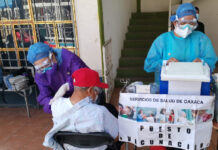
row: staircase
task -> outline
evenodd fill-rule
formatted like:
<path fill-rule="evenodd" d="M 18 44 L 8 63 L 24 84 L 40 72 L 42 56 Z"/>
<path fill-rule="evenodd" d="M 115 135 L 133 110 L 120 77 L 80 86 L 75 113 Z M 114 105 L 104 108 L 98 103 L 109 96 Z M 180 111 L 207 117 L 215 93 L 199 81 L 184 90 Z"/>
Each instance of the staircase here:
<path fill-rule="evenodd" d="M 148 73 L 144 71 L 144 61 L 147 55 L 149 49 L 152 43 L 157 36 L 164 32 L 167 32 L 168 24 L 168 12 L 160 12 L 156 13 L 133 13 L 128 27 L 128 31 L 126 34 L 126 38 L 124 42 L 124 47 L 122 51 L 121 52 L 121 57 L 119 61 L 119 67 L 117 70 L 117 76 L 115 80 L 115 87 L 122 87 L 123 85 L 124 84 L 120 83 L 120 79 L 129 79 L 132 81 L 130 82 L 137 81 L 142 81 L 146 84 L 149 83 L 154 82 L 154 73 Z"/>

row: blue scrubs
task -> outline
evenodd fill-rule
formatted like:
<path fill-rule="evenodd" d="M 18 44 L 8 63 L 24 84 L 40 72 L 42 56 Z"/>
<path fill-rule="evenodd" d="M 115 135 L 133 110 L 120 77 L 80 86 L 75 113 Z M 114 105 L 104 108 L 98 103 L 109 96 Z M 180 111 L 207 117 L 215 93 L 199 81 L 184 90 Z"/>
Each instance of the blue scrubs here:
<path fill-rule="evenodd" d="M 187 38 L 183 38 L 175 36 L 173 32 L 174 31 L 168 32 L 167 32 L 160 35 L 153 43 L 149 51 L 144 63 L 144 70 L 148 72 L 157 72 L 159 77 L 159 72 L 161 68 L 163 60 L 168 60 L 173 57 L 174 58 L 181 62 L 191 62 L 197 58 L 201 59 L 202 60 L 208 64 L 211 70 L 211 73 L 215 68 L 215 64 L 217 60 L 217 57 L 211 42 L 209 38 L 204 34 L 201 32 L 197 31 L 193 31 Z"/>

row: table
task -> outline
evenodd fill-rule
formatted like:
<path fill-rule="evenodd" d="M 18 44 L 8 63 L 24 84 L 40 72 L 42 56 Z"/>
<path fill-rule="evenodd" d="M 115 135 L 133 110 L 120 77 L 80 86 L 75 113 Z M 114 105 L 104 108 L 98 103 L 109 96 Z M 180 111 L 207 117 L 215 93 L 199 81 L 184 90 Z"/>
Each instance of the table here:
<path fill-rule="evenodd" d="M 23 97 L 24 97 L 26 107 L 27 115 L 29 118 L 31 117 L 29 109 L 28 98 L 29 94 L 30 96 L 34 89 L 35 91 L 35 96 L 37 96 L 36 85 L 34 84 L 32 85 L 30 85 L 27 87 L 18 91 L 9 89 L 3 90 L 4 89 L 0 88 L 1 91 L 6 92 L 13 92 L 18 94 Z"/>
<path fill-rule="evenodd" d="M 136 145 L 135 147 L 152 146 L 156 145 L 174 147 L 185 149 L 201 149 L 209 146 L 212 130 L 212 125 L 213 107 L 215 96 L 186 95 L 178 95 L 156 94 L 147 94 L 125 93 L 120 93 L 119 102 L 119 106 L 120 113 L 118 118 L 119 126 L 119 139 L 124 142 L 128 142 Z M 126 149 L 128 149 L 128 145 L 126 143 Z"/>

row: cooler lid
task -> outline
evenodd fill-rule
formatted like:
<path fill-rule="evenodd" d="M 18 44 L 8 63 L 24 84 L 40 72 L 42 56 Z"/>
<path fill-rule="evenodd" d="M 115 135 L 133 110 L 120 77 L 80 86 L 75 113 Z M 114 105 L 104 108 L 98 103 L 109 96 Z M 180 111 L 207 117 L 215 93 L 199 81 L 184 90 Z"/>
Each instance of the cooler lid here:
<path fill-rule="evenodd" d="M 210 69 L 208 65 L 206 63 L 204 64 L 201 62 L 172 62 L 167 65 L 164 62 L 163 64 L 161 72 L 161 80 L 166 81 L 174 80 L 181 81 L 193 81 L 206 82 L 210 82 Z"/>

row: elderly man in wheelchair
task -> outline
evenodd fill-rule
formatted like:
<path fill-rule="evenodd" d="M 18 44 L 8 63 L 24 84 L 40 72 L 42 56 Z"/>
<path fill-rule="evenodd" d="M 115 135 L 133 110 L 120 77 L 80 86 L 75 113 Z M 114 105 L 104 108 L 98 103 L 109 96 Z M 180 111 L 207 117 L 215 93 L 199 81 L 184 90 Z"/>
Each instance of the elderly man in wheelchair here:
<path fill-rule="evenodd" d="M 74 72 L 72 76 L 73 80 L 74 88 L 74 92 L 70 98 L 65 98 L 61 97 L 57 99 L 51 104 L 51 108 L 53 117 L 53 128 L 46 134 L 45 139 L 43 145 L 57 150 L 68 149 L 89 149 L 102 150 L 106 149 L 108 145 L 113 146 L 114 140 L 118 135 L 118 123 L 117 118 L 110 113 L 106 108 L 106 107 L 95 104 L 95 101 L 101 88 L 108 88 L 107 84 L 100 82 L 98 73 L 93 70 L 87 68 L 83 68 Z M 115 147 L 111 149 L 116 149 Z"/>

